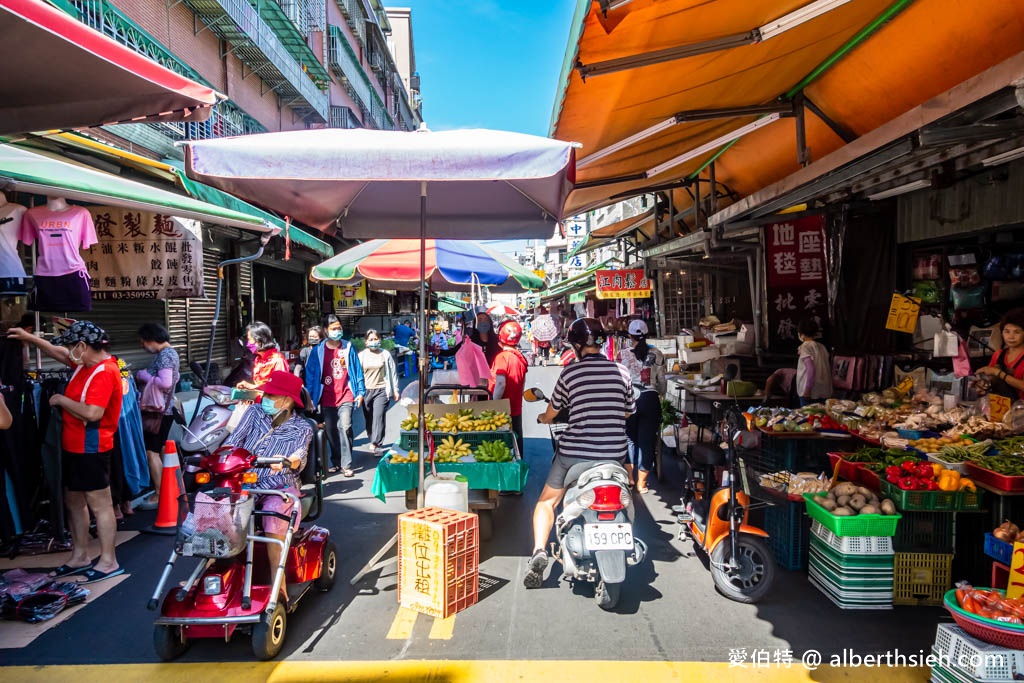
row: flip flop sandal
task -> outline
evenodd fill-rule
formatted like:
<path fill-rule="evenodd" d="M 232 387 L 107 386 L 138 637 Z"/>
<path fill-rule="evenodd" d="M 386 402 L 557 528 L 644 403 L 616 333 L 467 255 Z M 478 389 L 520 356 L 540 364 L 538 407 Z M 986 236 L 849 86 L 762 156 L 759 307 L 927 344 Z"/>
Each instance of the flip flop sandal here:
<path fill-rule="evenodd" d="M 344 477 L 350 478 L 354 476 L 354 471 L 351 469 L 343 469 L 342 472 Z"/>
<path fill-rule="evenodd" d="M 52 578 L 59 578 L 76 575 L 87 571 L 88 570 L 92 569 L 92 564 L 80 567 L 71 567 L 65 564 L 52 571 L 49 575 Z"/>
<path fill-rule="evenodd" d="M 82 585 L 93 583 L 118 576 L 124 573 L 124 569 L 120 567 L 109 572 L 101 572 L 91 567 L 83 574 L 86 580 L 78 583 L 84 584 Z"/>

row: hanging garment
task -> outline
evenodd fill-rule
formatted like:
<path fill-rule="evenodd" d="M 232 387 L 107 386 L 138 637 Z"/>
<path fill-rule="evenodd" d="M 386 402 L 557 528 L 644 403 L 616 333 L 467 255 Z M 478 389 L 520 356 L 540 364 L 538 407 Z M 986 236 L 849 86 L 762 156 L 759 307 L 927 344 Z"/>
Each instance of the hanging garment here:
<path fill-rule="evenodd" d="M 124 471 L 125 482 L 134 496 L 150 486 L 150 476 L 144 438 L 138 392 L 133 381 L 127 381 L 127 390 L 123 396 L 121 413 L 118 424 L 117 434 L 120 440 L 120 447 Z"/>

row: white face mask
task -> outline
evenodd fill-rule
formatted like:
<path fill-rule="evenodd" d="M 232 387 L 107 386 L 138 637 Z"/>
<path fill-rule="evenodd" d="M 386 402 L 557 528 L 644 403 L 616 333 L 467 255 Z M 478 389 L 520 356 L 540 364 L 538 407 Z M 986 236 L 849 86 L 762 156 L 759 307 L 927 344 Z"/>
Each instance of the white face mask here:
<path fill-rule="evenodd" d="M 76 357 L 74 350 L 78 348 L 77 344 L 73 347 L 69 348 L 69 357 L 72 363 L 76 365 L 83 365 L 84 350 Z"/>

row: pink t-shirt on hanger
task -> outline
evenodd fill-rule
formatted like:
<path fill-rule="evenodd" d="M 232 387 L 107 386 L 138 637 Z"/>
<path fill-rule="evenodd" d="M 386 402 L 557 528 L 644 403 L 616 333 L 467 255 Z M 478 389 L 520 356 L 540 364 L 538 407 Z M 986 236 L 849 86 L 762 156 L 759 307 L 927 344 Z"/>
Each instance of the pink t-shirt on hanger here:
<path fill-rule="evenodd" d="M 78 249 L 86 249 L 97 243 L 95 228 L 90 212 L 86 208 L 79 206 L 71 206 L 61 211 L 51 211 L 46 205 L 28 209 L 23 217 L 19 234 L 19 240 L 28 246 L 38 241 L 39 245 L 35 275 L 54 277 L 87 270 Z"/>

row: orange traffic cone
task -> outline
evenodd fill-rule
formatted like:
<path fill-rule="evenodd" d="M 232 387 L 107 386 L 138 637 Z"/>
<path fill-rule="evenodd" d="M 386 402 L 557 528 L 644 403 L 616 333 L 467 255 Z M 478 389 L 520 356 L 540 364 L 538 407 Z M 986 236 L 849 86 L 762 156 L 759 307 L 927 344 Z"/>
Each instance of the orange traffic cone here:
<path fill-rule="evenodd" d="M 156 522 L 143 530 L 149 533 L 168 535 L 176 534 L 179 515 L 180 498 L 184 498 L 184 488 L 175 441 L 167 440 L 164 445 L 162 474 Z"/>

